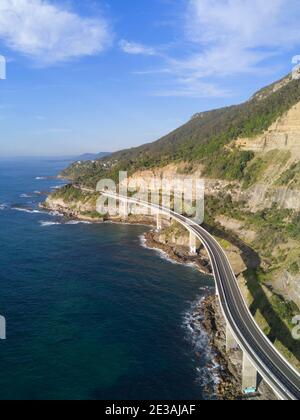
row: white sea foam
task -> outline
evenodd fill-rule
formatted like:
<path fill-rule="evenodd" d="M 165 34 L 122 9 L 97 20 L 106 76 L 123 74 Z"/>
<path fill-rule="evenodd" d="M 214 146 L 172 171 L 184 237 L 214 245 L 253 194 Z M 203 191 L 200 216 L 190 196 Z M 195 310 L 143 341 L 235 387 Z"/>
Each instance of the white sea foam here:
<path fill-rule="evenodd" d="M 39 176 L 34 179 L 38 180 L 45 180 L 48 178 Z"/>
<path fill-rule="evenodd" d="M 41 221 L 39 222 L 42 227 L 48 227 L 56 225 L 61 225 L 61 223 L 57 222 L 43 221 Z"/>
<path fill-rule="evenodd" d="M 108 224 L 109 224 L 121 226 L 135 226 L 144 227 L 142 226 L 149 228 L 149 225 L 141 223 L 135 223 L 127 222 L 121 221 L 123 222 L 117 221 L 107 220 L 103 223 Z"/>
<path fill-rule="evenodd" d="M 33 209 L 29 209 L 20 207 L 12 207 L 12 210 L 22 212 L 33 214 L 43 214 L 46 212 L 42 211 Z"/>
<path fill-rule="evenodd" d="M 50 215 L 56 217 L 61 217 L 65 216 L 61 213 L 57 211 L 52 211 L 48 213 Z"/>
<path fill-rule="evenodd" d="M 157 253 L 160 258 L 171 263 L 175 265 L 183 265 L 190 268 L 197 269 L 196 265 L 193 263 L 185 263 L 177 261 L 173 259 L 164 251 L 158 248 L 148 246 L 147 243 L 145 236 L 146 235 L 142 235 L 139 237 L 141 245 L 143 248 L 151 250 Z"/>
<path fill-rule="evenodd" d="M 31 198 L 33 197 L 25 193 L 23 194 L 22 195 L 21 193 L 20 198 Z"/>
<path fill-rule="evenodd" d="M 216 353 L 210 344 L 210 339 L 209 334 L 204 330 L 202 323 L 205 317 L 198 311 L 204 298 L 203 296 L 201 299 L 191 305 L 191 308 L 184 315 L 183 327 L 185 328 L 188 341 L 191 343 L 193 352 L 195 354 L 199 357 L 199 362 L 202 364 L 196 368 L 197 374 L 197 381 L 208 395 L 209 393 L 209 398 L 215 398 L 217 387 L 220 382 L 220 366 L 216 360 L 217 355 Z"/>
<path fill-rule="evenodd" d="M 0 211 L 2 211 L 8 208 L 8 205 L 4 203 L 5 204 L 0 204 Z"/>
<path fill-rule="evenodd" d="M 45 227 L 59 225 L 73 225 L 86 224 L 91 224 L 91 222 L 85 221 L 69 220 L 71 221 L 65 221 L 67 222 L 61 221 L 63 222 L 55 221 L 41 221 L 39 222 L 42 227 Z"/>
<path fill-rule="evenodd" d="M 76 220 L 72 220 L 67 222 L 64 224 L 71 225 L 86 224 L 88 225 L 93 224 L 91 222 L 87 221 Z"/>

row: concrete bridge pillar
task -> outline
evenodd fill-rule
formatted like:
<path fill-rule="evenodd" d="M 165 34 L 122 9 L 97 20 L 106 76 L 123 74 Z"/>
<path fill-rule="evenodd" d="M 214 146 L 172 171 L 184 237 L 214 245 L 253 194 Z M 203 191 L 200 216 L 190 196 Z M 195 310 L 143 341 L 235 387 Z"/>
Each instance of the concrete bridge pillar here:
<path fill-rule="evenodd" d="M 128 201 L 126 200 L 120 200 L 119 205 L 119 209 L 120 217 L 124 218 L 122 219 L 127 219 L 128 215 Z"/>
<path fill-rule="evenodd" d="M 238 344 L 236 341 L 228 324 L 227 323 L 226 330 L 226 350 L 228 354 L 231 350 L 235 350 L 238 346 Z"/>
<path fill-rule="evenodd" d="M 193 255 L 197 255 L 197 239 L 196 235 L 192 232 L 190 232 L 190 254 Z"/>
<path fill-rule="evenodd" d="M 157 229 L 158 231 L 162 229 L 162 215 L 161 213 L 157 213 Z"/>
<path fill-rule="evenodd" d="M 258 373 L 252 362 L 250 360 L 247 354 L 244 351 L 243 358 L 243 371 L 242 384 L 243 392 L 250 391 L 250 390 L 257 391 L 258 385 Z"/>

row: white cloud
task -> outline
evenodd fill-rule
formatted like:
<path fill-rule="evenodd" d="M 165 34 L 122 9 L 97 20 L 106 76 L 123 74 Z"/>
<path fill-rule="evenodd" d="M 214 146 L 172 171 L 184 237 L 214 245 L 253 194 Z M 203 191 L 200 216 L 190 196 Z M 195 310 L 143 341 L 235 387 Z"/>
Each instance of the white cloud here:
<path fill-rule="evenodd" d="M 61 62 L 80 57 L 97 54 L 104 50 L 110 42 L 111 38 L 111 34 L 107 22 L 102 18 L 85 18 L 60 6 L 52 4 L 49 0 L 0 0 L 0 39 L 6 46 L 15 51 L 30 57 L 40 64 L 50 64 Z"/>
<path fill-rule="evenodd" d="M 300 27 L 299 23 L 300 13 L 300 4 L 298 0 L 274 0 L 270 1 L 262 0 L 190 0 L 188 9 L 186 30 L 189 40 L 199 46 L 199 51 L 187 59 L 177 63 L 188 69 L 195 71 L 195 76 L 220 75 L 236 74 L 257 71 L 257 67 L 269 58 L 298 45 L 300 41 Z"/>
<path fill-rule="evenodd" d="M 137 55 L 147 55 L 149 56 L 158 54 L 154 48 L 141 44 L 134 42 L 130 42 L 126 40 L 122 40 L 118 43 L 122 51 L 128 54 Z"/>
<path fill-rule="evenodd" d="M 256 75 L 260 72 L 270 71 L 272 60 L 300 45 L 300 0 L 188 0 L 184 18 L 178 19 L 177 27 L 181 29 L 182 37 L 179 43 L 180 55 L 176 54 L 175 49 L 168 53 L 161 56 L 163 62 L 161 69 L 167 68 L 169 73 L 168 87 L 162 87 L 161 92 L 155 92 L 156 95 L 167 96 L 215 97 L 230 94 L 227 90 L 223 88 L 225 78 L 248 74 Z M 159 69 L 149 73 L 158 73 Z M 182 48 L 186 48 L 183 56 Z M 147 71 L 139 73 L 146 75 Z"/>

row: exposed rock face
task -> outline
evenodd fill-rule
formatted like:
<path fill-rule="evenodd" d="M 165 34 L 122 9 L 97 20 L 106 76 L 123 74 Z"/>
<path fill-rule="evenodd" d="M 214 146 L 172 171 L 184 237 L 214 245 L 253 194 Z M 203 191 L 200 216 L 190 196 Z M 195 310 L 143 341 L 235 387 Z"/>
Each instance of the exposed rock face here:
<path fill-rule="evenodd" d="M 180 262 L 192 262 L 196 264 L 202 272 L 209 274 L 212 272 L 208 256 L 203 246 L 198 241 L 199 251 L 199 256 L 195 258 L 191 257 L 189 251 L 190 243 L 189 234 L 186 230 L 176 223 L 171 223 L 165 220 L 163 221 L 163 230 L 159 232 L 153 231 L 146 235 L 149 246 L 158 248 L 169 254 L 170 257 Z M 54 199 L 49 196 L 44 205 L 46 209 L 62 213 L 69 217 L 95 221 L 96 219 L 88 216 L 89 213 L 95 212 L 95 204 L 89 200 L 85 202 L 77 201 L 68 202 L 60 198 Z M 227 247 L 225 251 L 236 275 L 243 273 L 247 268 L 244 262 L 238 247 L 228 243 Z M 151 225 L 155 225 L 156 220 L 151 216 L 140 216 L 130 215 L 126 221 L 129 223 L 137 223 Z M 122 222 L 122 218 L 107 216 L 106 220 L 117 221 Z M 98 221 L 103 221 L 104 219 L 99 215 Z"/>
<path fill-rule="evenodd" d="M 142 185 L 146 184 L 151 192 L 153 188 L 153 178 L 163 179 L 169 182 L 171 186 L 174 180 L 191 180 L 196 181 L 203 180 L 203 166 L 198 164 L 199 165 L 191 165 L 183 162 L 179 164 L 171 164 L 162 168 L 155 168 L 151 170 L 139 171 L 137 172 L 129 178 L 129 183 L 133 185 Z M 222 180 L 205 179 L 205 193 L 212 195 L 222 191 L 233 183 L 229 181 Z"/>
<path fill-rule="evenodd" d="M 225 180 L 205 179 L 205 195 L 216 197 L 225 192 L 231 195 L 234 204 L 246 203 L 245 208 L 254 214 L 265 210 L 269 210 L 275 205 L 280 209 L 290 210 L 294 212 L 300 212 L 300 184 L 298 189 L 297 184 L 286 183 L 280 184 L 279 179 L 290 169 L 292 165 L 299 162 L 300 158 L 300 102 L 279 119 L 263 134 L 255 138 L 241 139 L 234 142 L 232 146 L 255 152 L 256 159 L 261 159 L 266 163 L 252 185 L 246 189 L 237 182 L 230 182 Z M 198 179 L 203 177 L 203 166 L 183 162 L 179 164 L 172 164 L 162 168 L 158 168 L 148 171 L 140 171 L 133 175 L 132 180 L 137 181 L 142 180 L 148 182 L 155 176 L 172 180 L 176 178 L 188 178 Z M 289 272 L 289 267 L 281 263 L 281 269 L 278 263 L 273 276 L 272 288 L 275 292 L 284 296 L 287 300 L 291 300 L 300 306 L 300 274 L 296 275 Z M 215 221 L 226 230 L 232 232 L 251 247 L 257 248 L 260 232 L 244 221 L 220 215 Z M 300 243 L 280 244 L 280 239 L 277 240 L 269 251 L 270 255 L 280 254 L 283 248 L 288 255 L 286 247 L 290 247 L 291 251 L 298 247 L 300 250 Z M 235 268 L 237 274 L 242 273 L 246 268 L 245 264 L 238 259 L 235 251 L 227 250 L 228 256 Z M 279 90 L 282 86 L 289 82 L 289 77 L 275 84 L 269 92 L 259 92 L 258 95 L 267 95 L 271 92 Z M 168 241 L 181 245 L 187 246 L 187 239 L 181 243 L 179 238 L 168 238 Z M 270 263 L 262 257 L 260 266 L 264 269 L 268 269 Z M 164 242 L 165 238 L 160 237 L 160 241 Z M 200 114 L 193 118 L 202 118 Z"/>
<path fill-rule="evenodd" d="M 248 199 L 249 204 L 249 208 L 254 212 L 259 210 L 271 208 L 274 204 L 278 205 L 281 209 L 288 209 L 298 211 L 300 211 L 300 191 L 295 190 L 288 187 L 281 187 L 275 188 L 268 184 L 257 184 L 247 192 L 241 195 Z"/>
<path fill-rule="evenodd" d="M 247 278 L 247 273 L 243 274 L 247 268 L 255 270 L 259 267 L 268 277 L 262 287 L 267 287 L 268 301 L 270 303 L 272 296 L 272 291 L 276 294 L 284 296 L 287 301 L 294 301 L 300 308 L 300 273 L 294 274 L 289 267 L 300 259 L 300 241 L 291 241 L 280 237 L 280 224 L 276 227 L 276 219 L 273 233 L 271 229 L 266 235 L 276 233 L 270 242 L 263 249 L 259 242 L 263 240 L 260 230 L 260 223 L 251 223 L 251 217 L 247 218 L 247 212 L 257 217 L 262 217 L 260 212 L 272 209 L 274 205 L 280 209 L 286 209 L 291 211 L 291 221 L 300 209 L 300 178 L 293 181 L 280 181 L 290 174 L 291 170 L 296 164 L 296 174 L 300 159 L 300 103 L 298 103 L 263 134 L 255 138 L 239 139 L 227 147 L 234 149 L 237 147 L 255 152 L 255 156 L 249 170 L 254 172 L 254 176 L 246 187 L 242 182 L 219 179 L 205 179 L 205 194 L 208 198 L 213 197 L 220 202 L 228 195 L 232 197 L 232 213 L 228 213 L 218 210 L 218 216 L 210 225 L 217 224 L 216 228 L 234 234 L 240 241 L 242 248 L 234 242 L 222 246 L 225 250 L 237 276 L 243 293 L 250 305 L 254 304 Z M 163 178 L 171 182 L 175 179 L 202 179 L 204 171 L 201 163 L 182 162 L 159 168 L 136 172 L 130 179 L 133 185 L 144 181 L 150 188 L 154 177 Z M 172 258 L 187 262 L 189 239 L 186 234 L 175 234 L 170 231 L 154 234 L 151 239 L 151 245 L 168 252 Z M 94 212 L 94 203 L 88 201 L 67 203 L 62 200 L 53 200 L 49 197 L 47 204 L 49 208 L 66 213 L 72 217 L 83 218 L 83 213 Z M 200 249 L 201 262 L 199 268 L 205 272 L 209 271 L 207 255 Z M 245 258 L 240 249 L 248 247 L 255 251 L 255 257 Z M 133 223 L 153 224 L 153 218 L 146 221 L 141 219 L 129 219 Z M 263 328 L 268 327 L 267 322 L 263 320 Z M 235 214 L 235 207 L 238 207 L 238 215 Z M 259 308 L 260 302 L 255 302 Z"/>
<path fill-rule="evenodd" d="M 278 275 L 277 276 L 274 280 L 274 281 L 272 285 L 273 286 L 275 290 L 279 290 L 286 299 L 288 299 L 294 302 L 300 307 L 300 274 L 296 275 L 294 275 L 290 274 L 287 270 L 284 270 L 283 272 Z"/>
<path fill-rule="evenodd" d="M 289 84 L 292 79 L 292 77 L 293 76 L 289 75 L 288 76 L 276 82 L 272 85 L 268 87 L 261 90 L 254 95 L 252 97 L 250 100 L 254 99 L 259 100 L 261 100 L 265 98 L 278 91 L 284 87 Z"/>
<path fill-rule="evenodd" d="M 229 218 L 225 216 L 218 216 L 216 220 L 218 223 L 226 229 L 233 231 L 238 234 L 238 236 L 247 242 L 252 242 L 256 240 L 257 236 L 257 232 L 253 230 L 245 229 L 244 226 L 243 222 L 240 221 L 232 218 Z"/>
<path fill-rule="evenodd" d="M 181 264 L 194 264 L 199 270 L 201 272 L 205 274 L 212 274 L 212 270 L 211 268 L 209 259 L 206 253 L 201 253 L 197 256 L 190 256 L 188 244 L 187 246 L 184 238 L 183 238 L 175 243 L 170 242 L 166 239 L 166 235 L 158 233 L 154 231 L 149 231 L 145 236 L 147 247 L 161 250 L 173 260 Z M 179 245 L 180 242 L 184 245 Z"/>
<path fill-rule="evenodd" d="M 70 202 L 66 201 L 61 198 L 54 199 L 50 195 L 44 203 L 44 207 L 50 210 L 59 212 L 64 214 L 70 217 L 81 218 L 83 217 L 84 213 L 87 213 L 95 211 L 95 205 L 91 202 L 74 201 Z M 99 219 L 101 218 L 99 214 Z"/>
<path fill-rule="evenodd" d="M 300 159 L 300 102 L 292 108 L 281 118 L 274 123 L 264 134 L 252 139 L 240 139 L 235 143 L 240 146 L 245 150 L 251 150 L 255 152 L 267 152 L 273 150 L 290 151 L 293 159 Z"/>
<path fill-rule="evenodd" d="M 242 351 L 238 348 L 231 350 L 229 354 L 226 351 L 226 326 L 218 300 L 216 297 L 212 296 L 213 297 L 208 297 L 200 303 L 198 309 L 199 313 L 204 314 L 203 326 L 209 334 L 211 338 L 211 345 L 216 349 L 217 355 L 217 360 L 221 368 L 220 374 L 221 380 L 217 388 L 217 395 L 220 400 L 237 400 L 246 398 L 241 394 L 242 384 Z M 277 398 L 267 384 L 262 382 L 259 388 L 259 392 L 255 399 L 260 400 L 277 400 Z"/>
<path fill-rule="evenodd" d="M 280 118 L 263 134 L 254 138 L 247 138 L 239 139 L 233 143 L 244 150 L 254 151 L 258 157 L 264 158 L 274 151 L 272 158 L 269 158 L 268 164 L 258 180 L 247 192 L 242 192 L 241 195 L 250 202 L 250 208 L 254 211 L 265 208 L 270 208 L 275 203 L 281 208 L 300 211 L 300 189 L 291 186 L 289 182 L 285 185 L 277 185 L 281 175 L 287 171 L 294 163 L 298 163 L 300 159 L 300 103 L 298 103 L 287 112 L 284 116 Z"/>

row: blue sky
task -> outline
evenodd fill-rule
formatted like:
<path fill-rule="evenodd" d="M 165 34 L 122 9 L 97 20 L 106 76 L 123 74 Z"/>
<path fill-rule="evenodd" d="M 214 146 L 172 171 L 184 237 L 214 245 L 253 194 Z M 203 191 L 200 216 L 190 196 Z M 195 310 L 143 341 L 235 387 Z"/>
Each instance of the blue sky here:
<path fill-rule="evenodd" d="M 287 74 L 292 68 L 292 57 L 300 53 L 300 2 L 295 0 L 82 0 L 0 0 L 0 54 L 7 59 L 7 80 L 0 80 L 0 123 L 1 129 L 0 156 L 25 155 L 67 155 L 88 152 L 113 151 L 155 140 L 188 120 L 194 113 L 243 101 L 259 88 Z"/>

